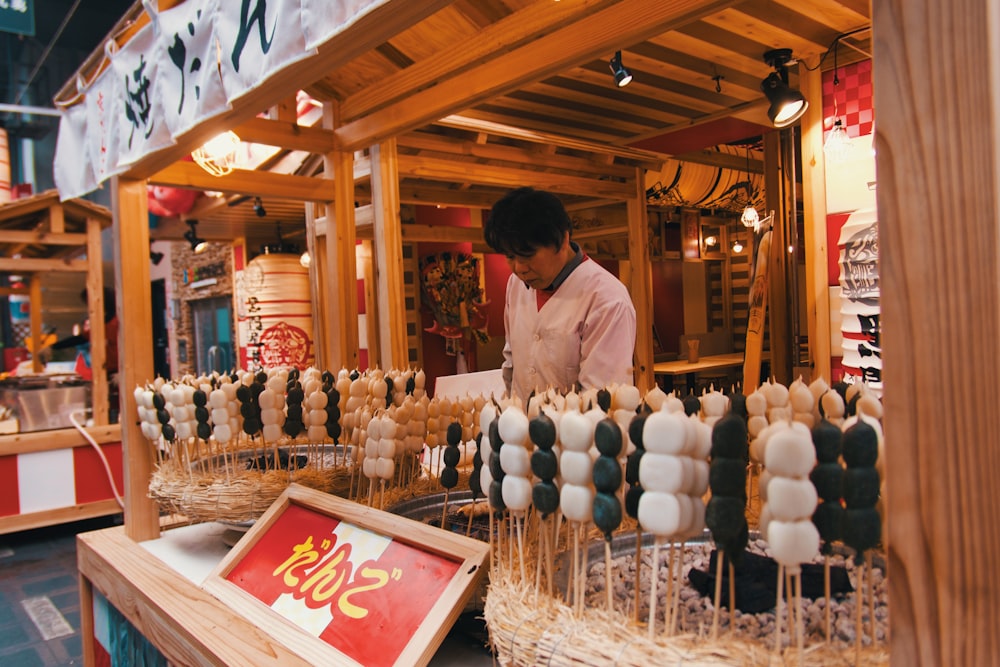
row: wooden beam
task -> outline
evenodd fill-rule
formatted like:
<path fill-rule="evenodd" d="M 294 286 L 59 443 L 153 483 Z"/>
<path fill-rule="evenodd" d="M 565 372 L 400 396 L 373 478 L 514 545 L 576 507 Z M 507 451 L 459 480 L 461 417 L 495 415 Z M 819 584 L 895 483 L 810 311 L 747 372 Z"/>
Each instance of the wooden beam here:
<path fill-rule="evenodd" d="M 0 272 L 13 273 L 54 272 L 86 272 L 88 268 L 87 260 L 75 259 L 61 259 L 27 258 L 0 258 Z"/>
<path fill-rule="evenodd" d="M 314 153 L 325 153 L 333 150 L 335 139 L 333 131 L 318 127 L 300 125 L 293 121 L 273 120 L 257 117 L 253 117 L 237 125 L 233 130 L 243 141 L 275 146 L 289 150 L 296 150 Z"/>
<path fill-rule="evenodd" d="M 87 242 L 87 235 L 83 233 L 54 233 L 41 229 L 28 231 L 18 230 L 0 230 L 0 242 L 9 243 L 16 243 L 28 245 L 84 246 Z"/>
<path fill-rule="evenodd" d="M 43 369 L 42 358 L 42 344 L 44 336 L 42 329 L 42 314 L 44 307 L 42 300 L 41 275 L 36 272 L 29 275 L 29 297 L 30 309 L 29 313 L 32 371 L 36 374 L 41 373 Z"/>
<path fill-rule="evenodd" d="M 630 224 L 602 227 L 594 227 L 572 231 L 572 239 L 575 241 L 627 236 L 632 229 Z"/>
<path fill-rule="evenodd" d="M 33 432 L 13 434 L 0 437 L 0 456 L 12 456 L 20 454 L 49 451 L 79 447 L 89 447 L 89 444 L 75 428 L 67 428 Z M 99 426 L 87 426 L 83 429 L 99 444 L 121 442 L 121 424 L 107 424 Z"/>
<path fill-rule="evenodd" d="M 678 155 L 674 158 L 679 161 L 729 169 L 740 172 L 746 173 L 763 174 L 764 166 L 762 160 L 752 159 L 748 161 L 745 156 L 726 153 L 710 149 L 701 150 Z"/>
<path fill-rule="evenodd" d="M 601 196 L 624 201 L 630 196 L 630 187 L 626 183 L 511 167 L 466 163 L 427 157 L 401 155 L 398 159 L 400 176 L 453 183 L 463 182 L 512 188 L 518 187 L 526 183 L 532 183 L 535 187 L 559 194 Z"/>
<path fill-rule="evenodd" d="M 49 207 L 48 228 L 52 233 L 60 234 L 65 232 L 65 221 L 64 210 L 61 204 L 58 202 Z"/>
<path fill-rule="evenodd" d="M 146 181 L 116 177 L 111 178 L 111 195 L 114 217 L 114 257 L 117 309 L 124 319 L 120 331 L 120 368 L 119 376 L 125 491 L 125 531 L 132 540 L 142 541 L 159 537 L 158 505 L 148 494 L 149 480 L 154 468 L 153 450 L 139 428 L 137 407 L 132 389 L 154 380 L 151 294 L 150 290 L 147 192 Z"/>
<path fill-rule="evenodd" d="M 632 44 L 681 26 L 734 4 L 736 0 L 623 0 L 555 30 L 544 40 L 531 41 L 439 81 L 434 85 L 416 91 L 397 91 L 397 101 L 372 112 L 337 129 L 337 136 L 345 149 L 360 148 L 430 123 L 445 116 L 515 90 L 526 84 L 552 76 L 583 61 L 605 57 L 623 44 Z"/>
<path fill-rule="evenodd" d="M 399 210 L 397 150 L 395 140 L 388 140 L 372 147 L 371 152 L 373 168 L 372 179 L 373 206 L 375 223 L 374 248 L 376 287 L 378 307 L 380 361 L 384 368 L 405 368 L 409 367 L 406 328 L 406 312 L 403 295 L 403 267 L 401 224 Z"/>
<path fill-rule="evenodd" d="M 873 60 L 874 103 L 878 111 L 877 141 L 879 275 L 886 445 L 885 476 L 891 637 L 890 664 L 919 666 L 992 664 L 1000 654 L 1000 552 L 995 547 L 1000 541 L 1000 496 L 995 491 L 1000 472 L 1000 414 L 993 399 L 1000 372 L 1000 257 L 996 251 L 1000 243 L 1000 76 L 995 67 L 1000 39 L 995 3 L 955 0 L 946 6 L 927 0 L 872 2 L 875 56 Z M 932 98 L 934 113 L 924 113 Z M 972 63 L 990 63 L 985 70 Z"/>
<path fill-rule="evenodd" d="M 320 178 L 277 173 L 245 170 L 236 170 L 230 174 L 219 177 L 212 176 L 192 162 L 178 162 L 149 177 L 149 185 L 155 185 L 218 191 L 228 194 L 252 194 L 256 196 L 319 202 L 328 201 L 333 189 L 333 180 L 328 178 Z"/>
<path fill-rule="evenodd" d="M 475 209 L 489 209 L 502 194 L 494 194 L 470 191 L 464 191 L 452 189 L 444 185 L 438 187 L 423 184 L 414 185 L 403 182 L 400 186 L 400 203 L 423 205 L 436 205 Z"/>
<path fill-rule="evenodd" d="M 107 352 L 107 334 L 104 316 L 106 307 L 116 308 L 117 304 L 105 304 L 101 228 L 100 221 L 94 218 L 87 219 L 87 262 L 89 266 L 86 278 L 88 313 L 90 324 L 90 352 L 92 373 L 91 390 L 91 402 L 94 425 L 104 425 L 109 423 L 109 382 L 106 370 L 108 365 Z M 121 368 L 120 359 L 115 359 L 118 368 Z M 120 344 L 115 347 L 120 350 Z"/>
<path fill-rule="evenodd" d="M 402 241 L 407 243 L 422 242 L 440 242 L 451 243 L 474 242 L 483 243 L 483 234 L 481 228 L 471 227 L 437 226 L 414 224 L 402 224 L 400 228 Z M 356 231 L 358 238 L 369 240 L 375 238 L 374 223 L 358 224 Z"/>
<path fill-rule="evenodd" d="M 830 306 L 828 279 L 828 262 L 825 161 L 823 149 L 823 134 L 822 75 L 820 70 L 801 69 L 800 89 L 810 103 L 802 122 L 802 152 L 804 231 L 803 243 L 806 259 L 805 284 L 807 330 L 813 378 L 822 377 L 831 382 L 831 357 Z"/>
<path fill-rule="evenodd" d="M 648 169 L 659 170 L 667 156 L 644 150 L 585 141 L 556 134 L 540 132 L 460 115 L 450 115 L 437 121 L 435 124 L 511 138 L 547 146 L 554 146 L 624 159 L 635 163 Z"/>

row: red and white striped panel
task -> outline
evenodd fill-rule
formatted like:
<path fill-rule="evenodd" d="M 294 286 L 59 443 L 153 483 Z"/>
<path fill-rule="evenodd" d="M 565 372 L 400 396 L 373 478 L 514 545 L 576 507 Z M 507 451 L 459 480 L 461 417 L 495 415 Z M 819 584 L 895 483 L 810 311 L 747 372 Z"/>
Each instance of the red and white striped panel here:
<path fill-rule="evenodd" d="M 97 453 L 89 446 L 4 456 L 0 458 L 0 516 L 36 513 L 115 498 L 103 465 Z M 112 471 L 117 490 L 123 489 L 122 448 L 120 443 L 105 443 L 101 447 Z"/>

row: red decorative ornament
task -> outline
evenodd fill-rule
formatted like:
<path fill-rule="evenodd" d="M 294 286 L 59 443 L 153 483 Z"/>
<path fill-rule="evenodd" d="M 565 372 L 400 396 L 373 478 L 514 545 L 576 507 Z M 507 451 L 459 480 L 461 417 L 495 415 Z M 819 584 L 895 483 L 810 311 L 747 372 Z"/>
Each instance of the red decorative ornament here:
<path fill-rule="evenodd" d="M 301 369 L 306 368 L 310 363 L 311 342 L 308 334 L 300 328 L 283 322 L 279 323 L 264 330 L 259 338 L 260 354 L 261 361 L 264 367 L 295 367 Z"/>

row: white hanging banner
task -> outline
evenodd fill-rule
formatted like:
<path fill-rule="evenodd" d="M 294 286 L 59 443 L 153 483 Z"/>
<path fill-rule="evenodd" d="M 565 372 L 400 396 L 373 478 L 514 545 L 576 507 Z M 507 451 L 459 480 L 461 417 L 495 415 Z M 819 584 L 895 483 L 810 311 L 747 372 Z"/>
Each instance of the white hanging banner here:
<path fill-rule="evenodd" d="M 92 166 L 91 160 L 87 159 L 88 152 L 87 141 L 87 106 L 81 103 L 62 110 L 53 165 L 53 177 L 62 201 L 82 196 L 96 189 L 98 185 Z"/>
<path fill-rule="evenodd" d="M 112 112 L 117 117 L 118 168 L 123 170 L 145 155 L 170 145 L 174 143 L 160 107 L 166 97 L 155 93 L 155 85 L 161 65 L 159 44 L 152 24 L 148 24 L 141 29 L 123 46 L 111 55 L 111 66 L 121 87 L 121 106 Z"/>
<path fill-rule="evenodd" d="M 227 99 L 231 102 L 258 86 L 285 67 L 315 53 L 313 49 L 307 49 L 301 23 L 301 0 L 239 0 L 219 4 L 216 26 L 222 54 L 221 71 Z"/>
<path fill-rule="evenodd" d="M 117 111 L 122 108 L 121 96 L 116 73 L 109 67 L 100 74 L 87 86 L 80 91 L 84 93 L 87 117 L 86 126 L 86 136 L 87 154 L 90 159 L 96 182 L 100 183 L 117 172 L 118 154 L 118 144 L 117 123 L 120 115 Z"/>
<path fill-rule="evenodd" d="M 877 216 L 873 210 L 854 212 L 843 225 L 838 243 L 840 251 L 841 322 L 843 361 L 846 382 L 864 382 L 881 395 L 882 383 L 879 268 Z"/>
<path fill-rule="evenodd" d="M 160 64 L 156 85 L 156 96 L 162 100 L 161 113 L 173 136 L 177 137 L 206 120 L 221 114 L 230 109 L 223 87 L 218 65 L 219 61 L 215 22 L 218 6 L 217 0 L 188 0 L 173 8 L 159 13 L 147 9 L 151 14 L 153 23 L 158 27 Z"/>
<path fill-rule="evenodd" d="M 378 6 L 385 4 L 386 0 L 342 0 L 334 3 L 327 0 L 301 0 L 301 28 L 305 38 L 306 47 L 313 50 L 348 27 Z"/>

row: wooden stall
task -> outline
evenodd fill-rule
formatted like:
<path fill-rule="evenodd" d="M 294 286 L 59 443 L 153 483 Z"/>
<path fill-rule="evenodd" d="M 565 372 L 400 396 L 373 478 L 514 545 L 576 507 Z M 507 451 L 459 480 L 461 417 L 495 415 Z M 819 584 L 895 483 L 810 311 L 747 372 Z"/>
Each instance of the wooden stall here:
<path fill-rule="evenodd" d="M 117 487 L 121 486 L 121 430 L 119 424 L 109 422 L 109 380 L 106 372 L 105 319 L 105 298 L 101 232 L 111 225 L 111 211 L 83 200 L 60 201 L 57 191 L 50 191 L 0 206 L 0 273 L 5 278 L 2 292 L 9 297 L 28 297 L 31 350 L 38 351 L 18 369 L 6 369 L 9 375 L 3 383 L 5 396 L 15 410 L 32 406 L 32 414 L 14 415 L 19 427 L 0 436 L 0 476 L 4 481 L 4 496 L 0 503 L 0 533 L 4 533 L 120 512 L 120 506 L 100 458 L 105 456 Z M 80 305 L 90 323 L 92 381 L 86 383 L 74 374 L 47 375 L 43 363 L 43 315 L 51 317 L 58 311 L 53 298 L 42 289 L 46 274 L 74 276 L 70 297 L 75 302 L 80 285 L 85 287 L 86 303 Z M 75 411 L 75 420 L 84 426 L 91 417 L 93 426 L 85 426 L 86 436 L 70 424 L 68 411 Z M 8 286 L 7 276 L 20 275 L 22 287 Z M 60 333 L 69 337 L 69 327 Z"/>
<path fill-rule="evenodd" d="M 715 133 L 719 143 L 745 137 L 749 129 L 767 127 L 759 84 L 768 71 L 760 56 L 765 49 L 793 47 L 807 95 L 819 94 L 816 70 L 833 65 L 826 56 L 846 32 L 873 24 L 874 38 L 840 51 L 842 64 L 852 50 L 875 50 L 875 82 L 879 109 L 879 227 L 883 240 L 885 310 L 888 549 L 890 563 L 892 660 L 901 664 L 984 664 L 997 662 L 996 618 L 1000 592 L 996 577 L 996 499 L 990 484 L 997 474 L 995 411 L 985 404 L 996 375 L 997 233 L 997 73 L 958 64 L 995 61 L 996 21 L 984 3 L 816 2 L 614 0 L 591 2 L 418 3 L 390 0 L 373 6 L 306 56 L 237 98 L 225 111 L 181 133 L 110 180 L 114 199 L 117 283 L 123 314 L 135 323 L 122 333 L 123 387 L 151 378 L 149 315 L 145 186 L 151 181 L 313 202 L 318 209 L 308 214 L 317 302 L 321 302 L 321 360 L 328 368 L 353 364 L 357 351 L 354 241 L 373 231 L 381 362 L 391 366 L 403 352 L 397 262 L 404 233 L 398 214 L 400 201 L 458 202 L 473 185 L 465 168 L 439 172 L 436 187 L 408 190 L 400 180 L 409 167 L 417 177 L 435 171 L 404 150 L 426 127 L 480 124 L 483 134 L 464 147 L 482 170 L 493 167 L 496 187 L 543 177 L 493 165 L 499 153 L 477 154 L 493 134 L 544 137 L 541 156 L 558 156 L 557 136 L 568 142 L 622 146 L 665 152 L 650 140 L 691 128 Z M 813 367 L 823 371 L 829 358 L 825 296 L 815 275 L 828 260 L 822 227 L 822 119 L 814 111 L 801 126 L 802 198 L 806 217 L 809 336 Z M 213 180 L 179 159 L 227 128 L 245 138 L 315 152 L 323 167 L 281 176 L 247 170 Z M 646 228 L 644 183 L 637 176 L 601 179 L 627 203 L 632 292 L 639 312 L 638 381 L 652 376 L 652 341 L 644 341 L 650 297 L 643 234 Z M 122 427 L 128 480 L 125 534 L 113 537 L 130 548 L 102 552 L 108 562 L 161 533 L 157 509 L 144 493 L 152 462 L 136 425 Z M 779 221 L 796 218 L 795 164 L 771 137 L 763 167 Z M 302 89 L 323 103 L 322 126 L 309 129 L 259 113 L 286 103 Z M 618 49 L 648 78 L 621 92 L 608 85 L 607 58 Z M 787 291 L 789 268 L 782 259 L 770 290 L 772 301 Z M 125 37 L 144 23 L 137 8 L 120 27 Z M 784 349 L 771 348 L 774 368 L 791 368 Z M 100 54 L 84 67 L 85 80 L 102 66 Z M 182 634 L 170 612 L 148 632 L 165 625 Z M 134 412 L 133 398 L 125 392 L 122 412 Z M 115 593 L 114 577 L 93 584 Z M 140 623 L 143 609 L 121 610 Z M 591 203 L 600 204 L 609 193 L 595 191 Z"/>

